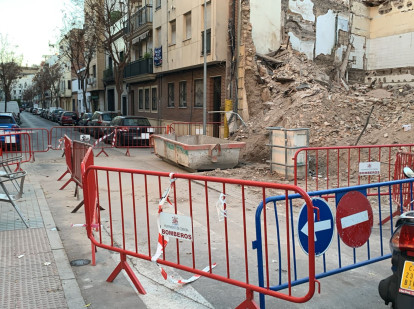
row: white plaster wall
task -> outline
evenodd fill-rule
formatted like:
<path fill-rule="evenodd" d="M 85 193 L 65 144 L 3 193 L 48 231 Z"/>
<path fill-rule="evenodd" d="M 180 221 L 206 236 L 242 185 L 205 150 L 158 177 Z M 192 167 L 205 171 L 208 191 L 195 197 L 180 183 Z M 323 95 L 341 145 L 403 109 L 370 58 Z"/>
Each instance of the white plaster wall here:
<path fill-rule="evenodd" d="M 270 51 L 276 50 L 280 47 L 281 27 L 281 0 L 264 1 L 262 0 L 250 0 L 250 21 L 252 25 L 252 35 L 255 46 L 258 53 L 267 53 Z"/>
<path fill-rule="evenodd" d="M 316 57 L 321 54 L 330 55 L 335 44 L 336 32 L 335 34 L 336 15 L 331 9 L 324 15 L 318 16 L 316 23 L 316 38 L 315 55 Z"/>
<path fill-rule="evenodd" d="M 307 56 L 307 58 L 312 60 L 313 58 L 313 54 L 315 42 L 314 41 L 310 41 L 300 40 L 301 39 L 297 37 L 291 32 L 289 32 L 290 42 L 292 46 L 292 48 L 303 53 Z"/>
<path fill-rule="evenodd" d="M 367 48 L 368 52 L 367 54 L 368 70 L 372 70 L 390 68 L 394 68 L 414 66 L 414 32 L 401 34 L 367 40 Z"/>
<path fill-rule="evenodd" d="M 298 14 L 301 15 L 304 20 L 307 20 L 313 22 L 315 21 L 315 14 L 314 16 L 313 11 L 314 3 L 310 0 L 289 0 L 289 9 L 293 12 Z"/>
<path fill-rule="evenodd" d="M 355 56 L 355 63 L 351 63 L 351 68 L 360 69 L 364 69 L 364 59 L 366 51 L 365 50 L 366 38 L 362 36 L 354 35 L 352 35 L 351 42 L 354 48 L 354 49 L 350 54 L 350 60 L 353 60 Z"/>

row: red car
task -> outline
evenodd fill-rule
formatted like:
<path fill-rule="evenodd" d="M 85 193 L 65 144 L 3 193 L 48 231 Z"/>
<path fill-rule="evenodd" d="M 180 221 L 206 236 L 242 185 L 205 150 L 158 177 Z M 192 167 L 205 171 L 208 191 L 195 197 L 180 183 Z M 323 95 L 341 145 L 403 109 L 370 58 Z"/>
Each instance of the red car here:
<path fill-rule="evenodd" d="M 78 117 L 77 113 L 75 112 L 66 111 L 64 112 L 63 112 L 60 118 L 59 123 L 61 126 L 68 125 L 74 125 L 77 123 Z"/>

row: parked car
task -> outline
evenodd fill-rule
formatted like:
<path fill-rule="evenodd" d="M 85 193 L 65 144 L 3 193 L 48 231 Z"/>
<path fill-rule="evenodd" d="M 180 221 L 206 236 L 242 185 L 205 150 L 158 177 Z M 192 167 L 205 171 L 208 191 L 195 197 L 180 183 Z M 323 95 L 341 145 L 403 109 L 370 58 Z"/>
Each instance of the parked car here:
<path fill-rule="evenodd" d="M 2 131 L 6 134 L 11 133 L 14 131 L 19 131 L 20 129 L 19 125 L 18 125 L 14 116 L 13 113 L 0 113 L 0 130 Z M 21 149 L 21 144 L 20 135 L 10 136 L 12 137 L 1 135 L 0 136 L 0 140 L 2 148 L 6 150 L 13 150 L 20 151 Z"/>
<path fill-rule="evenodd" d="M 36 115 L 41 115 L 41 114 L 43 110 L 43 108 L 37 108 Z"/>
<path fill-rule="evenodd" d="M 37 108 L 32 108 L 31 113 L 32 111 L 32 114 L 36 115 L 37 113 Z"/>
<path fill-rule="evenodd" d="M 60 122 L 60 119 L 62 115 L 65 111 L 64 110 L 60 110 L 60 112 L 59 110 L 56 116 L 56 121 L 59 125 Z"/>
<path fill-rule="evenodd" d="M 150 135 L 154 134 L 154 128 L 151 127 L 151 123 L 149 121 L 146 117 L 134 116 L 117 116 L 112 120 L 110 124 L 113 128 L 110 129 L 116 130 L 116 146 L 145 146 L 149 145 L 149 141 Z M 112 138 L 108 138 L 104 141 L 108 143 L 112 141 Z"/>
<path fill-rule="evenodd" d="M 63 109 L 57 109 L 52 112 L 51 120 L 55 122 L 58 122 L 58 118 L 59 114 L 60 113 L 64 111 Z"/>
<path fill-rule="evenodd" d="M 64 110 L 63 108 L 59 107 L 50 107 L 48 112 L 47 117 L 48 120 L 52 120 L 53 122 L 53 114 L 56 110 L 56 112 L 60 110 Z"/>
<path fill-rule="evenodd" d="M 59 123 L 61 126 L 68 125 L 76 125 L 76 124 L 78 120 L 78 116 L 76 112 L 67 111 L 63 111 L 61 115 L 60 116 Z"/>
<path fill-rule="evenodd" d="M 49 109 L 43 109 L 40 115 L 42 118 L 47 118 L 48 110 Z"/>
<path fill-rule="evenodd" d="M 118 112 L 112 111 L 96 111 L 89 122 L 89 126 L 94 127 L 94 128 L 89 128 L 89 132 L 93 137 L 98 138 L 104 135 L 104 129 L 102 128 L 95 128 L 101 126 L 102 127 L 106 127 L 110 126 L 110 121 L 118 115 Z"/>
<path fill-rule="evenodd" d="M 89 134 L 89 132 L 88 128 L 85 128 L 88 126 L 93 114 L 91 113 L 84 113 L 79 119 L 78 124 L 76 124 L 80 127 L 79 130 L 81 132 L 83 132 Z"/>

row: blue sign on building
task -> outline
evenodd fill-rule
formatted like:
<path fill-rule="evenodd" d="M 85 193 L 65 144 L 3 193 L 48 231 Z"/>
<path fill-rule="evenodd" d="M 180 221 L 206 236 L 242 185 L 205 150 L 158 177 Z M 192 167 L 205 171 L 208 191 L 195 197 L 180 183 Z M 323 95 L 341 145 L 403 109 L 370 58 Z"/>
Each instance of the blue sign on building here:
<path fill-rule="evenodd" d="M 326 201 L 320 198 L 312 198 L 312 202 L 315 207 L 319 208 L 320 218 L 317 222 L 317 212 L 314 208 L 314 230 L 315 232 L 313 236 L 315 240 L 315 255 L 318 256 L 322 255 L 329 247 L 333 238 L 334 230 L 334 218 L 331 210 L 329 206 Z M 308 246 L 308 222 L 307 207 L 305 203 L 302 207 L 299 213 L 298 224 L 297 223 L 298 231 L 298 236 L 300 244 L 302 248 L 307 254 L 309 253 Z"/>

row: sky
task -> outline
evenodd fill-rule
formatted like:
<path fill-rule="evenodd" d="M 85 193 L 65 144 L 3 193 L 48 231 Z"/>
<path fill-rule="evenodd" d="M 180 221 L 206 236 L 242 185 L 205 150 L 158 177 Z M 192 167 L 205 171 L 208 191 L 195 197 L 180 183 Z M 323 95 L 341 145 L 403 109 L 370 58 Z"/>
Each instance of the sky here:
<path fill-rule="evenodd" d="M 7 34 L 7 40 L 11 48 L 14 48 L 16 55 L 23 55 L 23 60 L 22 65 L 39 65 L 44 58 L 43 55 L 51 55 L 55 54 L 57 49 L 49 48 L 49 43 L 53 44 L 57 43 L 64 25 L 63 20 L 63 11 L 69 7 L 64 3 L 70 0 L 0 0 L 0 33 L 3 37 Z"/>

